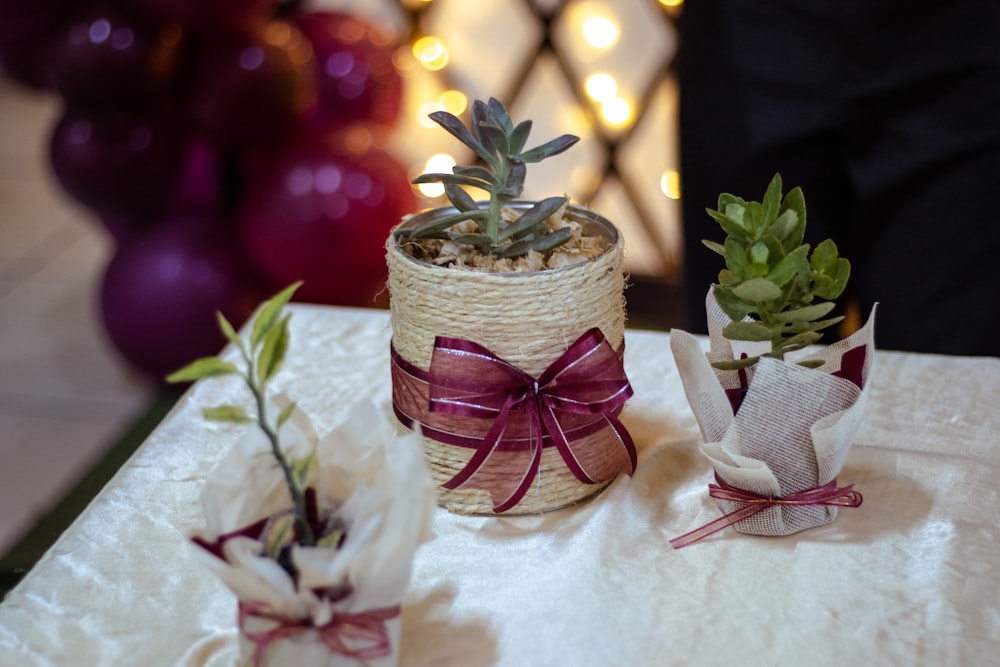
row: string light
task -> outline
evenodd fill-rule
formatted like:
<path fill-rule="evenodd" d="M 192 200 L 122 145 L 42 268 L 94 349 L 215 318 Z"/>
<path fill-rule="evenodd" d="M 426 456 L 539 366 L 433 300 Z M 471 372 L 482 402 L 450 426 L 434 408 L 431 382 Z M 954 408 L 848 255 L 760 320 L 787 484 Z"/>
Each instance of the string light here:
<path fill-rule="evenodd" d="M 417 61 L 426 69 L 432 71 L 438 71 L 444 68 L 447 64 L 449 60 L 449 53 L 440 39 L 432 36 L 426 36 L 418 39 L 414 44 L 412 48 L 412 52 Z"/>
<path fill-rule="evenodd" d="M 607 48 L 615 44 L 618 38 L 618 27 L 612 20 L 606 17 L 597 15 L 586 18 L 583 23 L 582 28 L 585 41 L 592 46 L 596 48 Z"/>
<path fill-rule="evenodd" d="M 604 102 L 617 96 L 618 85 L 613 77 L 604 73 L 598 73 L 590 76 L 586 79 L 585 85 L 585 89 L 589 97 L 598 102 Z"/>
<path fill-rule="evenodd" d="M 620 126 L 628 124 L 632 117 L 632 107 L 627 101 L 620 97 L 614 97 L 603 102 L 601 109 L 604 119 L 609 123 L 616 126 Z"/>
<path fill-rule="evenodd" d="M 455 158 L 448 154 L 440 153 L 431 156 L 427 161 L 424 168 L 423 173 L 451 173 L 453 167 L 457 164 Z M 440 196 L 444 194 L 444 188 L 442 184 L 438 183 L 426 183 L 417 186 L 422 195 L 432 198 Z"/>
<path fill-rule="evenodd" d="M 663 172 L 660 181 L 660 187 L 665 196 L 673 200 L 679 200 L 681 197 L 680 174 L 677 170 L 669 169 Z"/>

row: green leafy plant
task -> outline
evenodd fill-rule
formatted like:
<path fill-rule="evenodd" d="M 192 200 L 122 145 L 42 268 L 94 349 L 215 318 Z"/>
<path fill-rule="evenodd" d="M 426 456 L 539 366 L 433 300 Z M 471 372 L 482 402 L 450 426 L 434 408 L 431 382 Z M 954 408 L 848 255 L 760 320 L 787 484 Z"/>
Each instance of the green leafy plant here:
<path fill-rule="evenodd" d="M 841 321 L 843 316 L 828 317 L 846 286 L 850 273 L 850 261 L 839 256 L 836 244 L 828 239 L 818 244 L 810 255 L 810 245 L 803 243 L 806 224 L 806 207 L 802 189 L 796 187 L 783 196 L 781 175 L 775 173 L 761 202 L 751 201 L 726 193 L 719 195 L 717 210 L 705 209 L 727 234 L 724 244 L 703 240 L 704 244 L 725 259 L 726 268 L 719 272 L 719 283 L 713 285 L 713 292 L 719 306 L 732 321 L 723 329 L 723 335 L 730 340 L 771 342 L 771 351 L 763 356 L 783 359 L 786 354 L 817 342 L 822 336 L 820 331 Z M 714 364 L 719 369 L 740 369 L 756 363 L 760 356 Z M 813 367 L 821 363 L 802 363 Z"/>
<path fill-rule="evenodd" d="M 514 125 L 505 106 L 493 97 L 488 103 L 477 99 L 472 106 L 470 127 L 466 127 L 459 118 L 448 112 L 439 111 L 428 114 L 431 119 L 472 150 L 483 164 L 472 166 L 455 166 L 451 173 L 425 173 L 414 180 L 414 184 L 441 183 L 449 200 L 457 210 L 456 214 L 430 221 L 422 226 L 397 228 L 395 236 L 416 239 L 445 239 L 477 247 L 483 254 L 505 257 L 519 257 L 531 251 L 544 252 L 567 242 L 572 236 L 570 228 L 565 226 L 551 231 L 545 221 L 568 202 L 565 196 L 550 197 L 540 200 L 514 221 L 505 224 L 501 214 L 503 208 L 519 197 L 523 191 L 527 164 L 536 163 L 565 151 L 578 141 L 579 137 L 567 134 L 525 151 L 533 121 L 526 120 Z M 484 209 L 465 191 L 467 187 L 484 191 L 489 194 L 488 206 Z M 480 231 L 470 233 L 450 230 L 463 221 L 472 221 Z"/>
<path fill-rule="evenodd" d="M 278 560 L 287 529 L 294 531 L 293 542 L 305 546 L 336 546 L 341 536 L 338 530 L 318 536 L 307 518 L 306 488 L 315 466 L 315 454 L 300 460 L 289 460 L 282 449 L 279 437 L 279 430 L 292 416 L 296 407 L 294 402 L 283 408 L 273 423 L 266 413 L 266 386 L 282 367 L 289 345 L 289 314 L 283 314 L 283 309 L 302 282 L 287 287 L 263 304 L 252 324 L 248 340 L 241 338 L 232 325 L 221 313 L 216 313 L 219 327 L 228 340 L 238 349 L 245 365 L 244 371 L 231 362 L 214 356 L 201 358 L 168 376 L 167 381 L 173 383 L 191 382 L 205 378 L 235 375 L 241 376 L 254 398 L 257 415 L 250 417 L 242 406 L 228 404 L 203 409 L 203 415 L 207 420 L 240 424 L 256 423 L 268 439 L 274 458 L 282 470 L 293 504 L 294 512 L 290 519 L 280 523 L 280 527 L 268 542 L 268 555 Z"/>

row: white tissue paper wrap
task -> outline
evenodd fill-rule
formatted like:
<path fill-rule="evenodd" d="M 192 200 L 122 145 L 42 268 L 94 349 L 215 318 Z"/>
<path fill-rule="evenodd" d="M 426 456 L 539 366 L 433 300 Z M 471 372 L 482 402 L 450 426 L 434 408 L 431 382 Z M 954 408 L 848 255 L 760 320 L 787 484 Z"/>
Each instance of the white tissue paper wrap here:
<path fill-rule="evenodd" d="M 196 557 L 223 580 L 241 602 L 260 606 L 272 615 L 323 626 L 337 613 L 359 614 L 398 606 L 410 577 L 413 557 L 417 547 L 431 536 L 430 523 L 436 500 L 435 489 L 425 463 L 421 435 L 410 432 L 398 436 L 393 425 L 368 401 L 354 407 L 348 420 L 320 439 L 316 436 L 307 417 L 297 410 L 280 431 L 282 447 L 289 459 L 304 459 L 315 446 L 317 457 L 316 473 L 310 484 L 316 490 L 320 516 L 338 506 L 347 531 L 340 549 L 293 547 L 292 559 L 299 572 L 298 591 L 290 575 L 276 562 L 262 555 L 262 543 L 247 537 L 235 537 L 224 543 L 225 562 L 202 548 L 195 547 Z M 257 426 L 248 424 L 245 434 L 209 475 L 201 497 L 207 526 L 198 537 L 208 543 L 292 507 L 283 473 L 273 457 L 269 442 Z M 271 642 L 260 656 L 245 633 L 267 631 L 277 623 L 249 615 L 241 636 L 241 654 L 250 665 L 374 665 L 386 667 L 397 665 L 400 617 L 396 615 L 387 622 L 392 655 L 364 662 L 331 651 L 311 628 Z M 311 591 L 341 585 L 347 581 L 353 594 L 332 602 Z M 283 396 L 268 405 L 269 415 L 278 415 Z"/>
<path fill-rule="evenodd" d="M 706 354 L 695 337 L 676 329 L 671 332 L 670 345 L 689 402 L 705 439 L 700 451 L 711 461 L 719 478 L 726 484 L 765 498 L 778 498 L 827 484 L 837 477 L 861 423 L 873 359 L 875 308 L 864 326 L 849 337 L 806 355 L 784 360 L 765 358 L 746 370 L 748 388 L 736 415 L 724 390 L 741 387 L 739 371 L 721 371 L 711 366 L 713 362 L 736 359 L 769 351 L 771 344 L 727 340 L 721 330 L 731 321 L 718 306 L 710 290 L 706 302 L 711 350 Z M 837 507 L 818 505 L 799 506 L 777 505 L 736 523 L 734 528 L 743 533 L 778 536 L 829 523 L 836 519 Z M 862 386 L 837 375 L 843 366 L 849 375 L 847 358 L 853 357 L 855 364 L 863 355 L 863 363 L 854 371 Z M 812 370 L 795 363 L 805 359 L 822 359 L 825 364 Z M 735 511 L 742 505 L 725 499 L 718 502 L 724 513 Z"/>

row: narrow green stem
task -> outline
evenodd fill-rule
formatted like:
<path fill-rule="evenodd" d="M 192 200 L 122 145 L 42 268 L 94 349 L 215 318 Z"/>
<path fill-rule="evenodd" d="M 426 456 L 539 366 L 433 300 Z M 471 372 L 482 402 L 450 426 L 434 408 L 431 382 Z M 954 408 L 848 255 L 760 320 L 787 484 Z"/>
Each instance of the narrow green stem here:
<path fill-rule="evenodd" d="M 490 254 L 492 254 L 494 249 L 499 243 L 499 224 L 503 202 L 500 194 L 506 184 L 509 173 L 509 168 L 505 160 L 500 159 L 494 167 L 494 174 L 496 178 L 496 183 L 492 185 L 490 193 L 489 212 L 486 224 L 486 233 L 490 240 Z"/>
<path fill-rule="evenodd" d="M 295 523 L 302 546 L 315 546 L 315 537 L 307 518 L 305 495 L 295 484 L 291 467 L 281 449 L 278 434 L 267 421 L 264 394 L 252 379 L 256 376 L 253 361 L 245 356 L 248 363 L 248 374 L 245 380 L 255 399 L 257 407 L 259 425 L 269 441 L 271 446 L 273 455 L 281 468 L 294 505 Z"/>

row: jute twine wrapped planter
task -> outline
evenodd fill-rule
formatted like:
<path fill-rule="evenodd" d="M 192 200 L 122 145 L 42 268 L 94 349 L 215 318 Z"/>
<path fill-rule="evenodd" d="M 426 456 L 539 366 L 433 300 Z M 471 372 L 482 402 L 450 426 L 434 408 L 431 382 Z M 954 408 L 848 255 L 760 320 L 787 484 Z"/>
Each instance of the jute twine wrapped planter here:
<path fill-rule="evenodd" d="M 423 371 L 429 370 L 436 336 L 448 336 L 476 342 L 532 376 L 539 377 L 577 338 L 596 326 L 615 350 L 622 350 L 625 330 L 623 241 L 613 224 L 587 208 L 570 205 L 564 218 L 581 223 L 588 232 L 598 234 L 607 240 L 607 251 L 596 258 L 564 268 L 522 273 L 493 273 L 441 267 L 415 259 L 399 248 L 392 235 L 387 244 L 393 344 L 397 355 Z M 593 497 L 610 483 L 584 484 L 571 472 L 555 447 L 544 447 L 537 483 L 508 514 L 531 514 L 555 510 Z M 439 488 L 439 503 L 451 511 L 464 514 L 493 514 L 490 494 L 478 489 L 449 490 L 439 487 L 460 472 L 472 457 L 475 449 L 447 444 L 424 437 L 426 454 L 431 473 Z M 600 449 L 604 439 L 617 436 L 605 429 L 579 439 L 577 447 Z M 416 224 L 428 217 L 455 212 L 446 208 L 424 212 L 403 224 Z"/>

